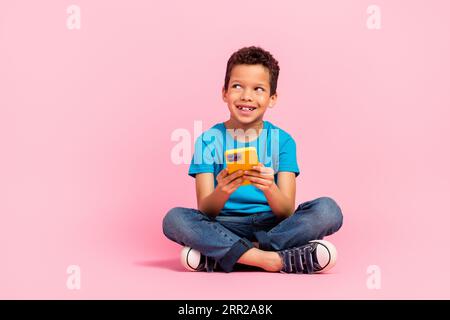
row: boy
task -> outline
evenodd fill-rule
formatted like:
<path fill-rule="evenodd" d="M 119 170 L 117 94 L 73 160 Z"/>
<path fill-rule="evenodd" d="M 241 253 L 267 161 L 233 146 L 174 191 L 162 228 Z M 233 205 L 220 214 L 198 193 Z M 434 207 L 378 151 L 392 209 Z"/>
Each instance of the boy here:
<path fill-rule="evenodd" d="M 197 209 L 177 207 L 170 210 L 163 220 L 163 232 L 170 239 L 184 246 L 181 255 L 182 264 L 188 269 L 193 271 L 221 269 L 226 272 L 232 271 L 238 264 L 256 267 L 272 272 L 295 273 L 307 273 L 324 272 L 334 265 L 337 254 L 333 244 L 320 239 L 335 232 L 341 227 L 343 219 L 339 206 L 331 198 L 325 197 L 302 203 L 295 210 L 295 179 L 299 173 L 296 155 L 296 143 L 288 133 L 262 118 L 268 108 L 274 108 L 277 98 L 277 82 L 279 71 L 278 63 L 271 54 L 260 47 L 244 47 L 234 53 L 228 60 L 222 96 L 230 112 L 230 118 L 225 122 L 217 124 L 202 134 L 196 141 L 194 154 L 188 173 L 196 179 Z M 253 146 L 257 149 L 259 164 L 251 170 L 230 173 L 223 158 L 225 150 Z M 246 180 L 251 184 L 242 185 Z"/>

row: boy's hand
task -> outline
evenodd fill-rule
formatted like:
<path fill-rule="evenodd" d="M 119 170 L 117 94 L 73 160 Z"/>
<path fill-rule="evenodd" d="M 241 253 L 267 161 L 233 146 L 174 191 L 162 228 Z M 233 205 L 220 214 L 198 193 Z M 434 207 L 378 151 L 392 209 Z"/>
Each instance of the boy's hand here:
<path fill-rule="evenodd" d="M 253 170 L 245 171 L 243 178 L 250 181 L 252 185 L 263 191 L 269 190 L 274 184 L 274 170 L 270 167 L 265 167 L 262 163 L 258 163 L 258 166 L 253 166 Z"/>
<path fill-rule="evenodd" d="M 218 174 L 216 178 L 217 180 L 217 184 L 216 188 L 222 192 L 227 194 L 228 195 L 229 195 L 235 191 L 243 182 L 243 171 L 241 170 L 236 171 L 231 174 L 229 174 L 227 168 L 225 168 Z"/>

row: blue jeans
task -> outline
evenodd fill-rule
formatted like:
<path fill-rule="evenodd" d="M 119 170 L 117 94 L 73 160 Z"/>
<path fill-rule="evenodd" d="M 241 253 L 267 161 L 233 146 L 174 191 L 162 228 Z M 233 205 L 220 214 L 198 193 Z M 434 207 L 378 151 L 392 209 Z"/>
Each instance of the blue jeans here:
<path fill-rule="evenodd" d="M 170 209 L 163 220 L 163 231 L 166 237 L 184 246 L 188 246 L 199 251 L 203 254 L 216 260 L 225 272 L 230 272 L 242 254 L 254 246 L 252 242 L 258 242 L 260 249 L 265 250 L 276 251 L 304 245 L 312 240 L 321 239 L 336 232 L 342 225 L 343 219 L 341 209 L 334 200 L 328 197 L 322 197 L 317 199 L 300 204 L 292 215 L 284 219 L 279 219 L 270 211 L 247 215 L 219 216 L 212 218 L 198 210 L 189 208 L 177 207 Z"/>

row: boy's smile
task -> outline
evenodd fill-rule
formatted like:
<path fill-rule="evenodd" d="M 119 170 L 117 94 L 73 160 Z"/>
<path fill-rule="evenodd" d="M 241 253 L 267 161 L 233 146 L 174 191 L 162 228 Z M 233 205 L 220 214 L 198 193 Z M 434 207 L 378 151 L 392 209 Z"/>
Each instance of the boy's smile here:
<path fill-rule="evenodd" d="M 222 90 L 223 100 L 227 103 L 230 113 L 230 118 L 228 123 L 231 128 L 240 129 L 258 128 L 261 124 L 267 107 L 273 107 L 276 101 L 277 95 L 276 93 L 270 96 L 270 77 L 268 69 L 260 64 L 251 65 L 245 64 L 240 64 L 232 68 L 230 79 L 228 88 Z"/>

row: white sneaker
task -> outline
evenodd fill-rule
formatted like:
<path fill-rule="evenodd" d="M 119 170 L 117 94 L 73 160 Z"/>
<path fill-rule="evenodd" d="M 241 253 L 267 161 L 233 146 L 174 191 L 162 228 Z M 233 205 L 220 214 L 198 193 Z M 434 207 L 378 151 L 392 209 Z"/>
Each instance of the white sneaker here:
<path fill-rule="evenodd" d="M 217 262 L 212 258 L 206 256 L 202 254 L 198 251 L 190 247 L 186 246 L 181 250 L 180 259 L 181 263 L 187 270 L 192 271 L 203 271 L 212 272 L 219 267 L 218 266 Z"/>

